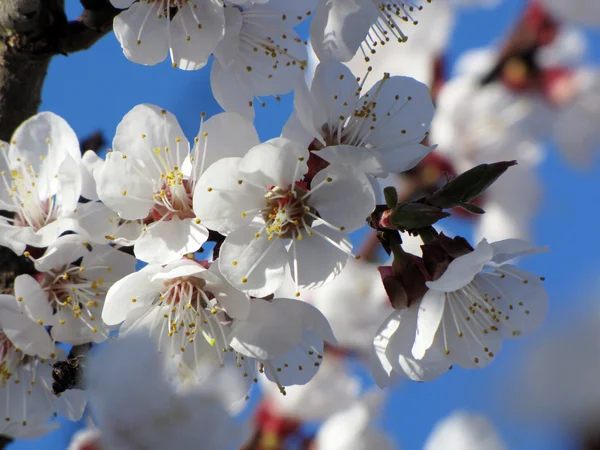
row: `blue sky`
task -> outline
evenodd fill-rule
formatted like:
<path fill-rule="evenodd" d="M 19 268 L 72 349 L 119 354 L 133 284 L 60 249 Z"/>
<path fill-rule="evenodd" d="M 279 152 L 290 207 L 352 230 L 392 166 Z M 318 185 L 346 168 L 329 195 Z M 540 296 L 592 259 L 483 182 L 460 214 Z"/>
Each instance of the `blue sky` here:
<path fill-rule="evenodd" d="M 210 116 L 220 111 L 209 90 L 209 67 L 193 73 L 172 69 L 168 63 L 150 68 L 137 65 L 126 60 L 114 36 L 110 34 L 89 51 L 65 57 L 56 57 L 51 66 L 43 95 L 42 110 L 50 110 L 64 117 L 81 138 L 99 128 L 110 141 L 117 125 L 126 112 L 138 103 L 153 103 L 169 110 L 177 116 L 188 138 L 196 135 L 199 124 L 200 112 L 206 112 Z M 554 148 L 548 146 L 548 156 L 541 166 L 540 173 L 545 189 L 544 200 L 534 226 L 535 244 L 548 244 L 552 252 L 543 256 L 534 256 L 522 262 L 523 268 L 545 276 L 550 298 L 550 312 L 542 334 L 580 314 L 596 299 L 589 296 L 599 272 L 600 254 L 600 241 L 592 238 L 598 214 L 593 207 L 594 194 L 600 187 L 600 167 L 597 163 L 583 171 L 567 166 Z M 436 382 L 424 384 L 404 383 L 391 391 L 381 424 L 406 450 L 419 450 L 436 421 L 459 407 L 487 414 L 494 422 L 511 449 L 546 450 L 572 449 L 567 438 L 549 427 L 534 427 L 521 419 L 511 419 L 514 415 L 509 406 L 514 393 L 510 390 L 508 380 L 512 380 L 517 372 L 515 367 L 523 356 L 524 349 L 534 341 L 535 337 L 507 343 L 493 365 L 481 371 L 453 370 Z M 512 19 L 518 15 L 525 3 L 521 0 L 506 0 L 498 8 L 461 10 L 448 50 L 450 65 L 463 50 L 497 42 L 507 30 Z M 256 125 L 262 140 L 278 135 L 291 109 L 290 96 L 277 103 L 273 101 L 257 115 Z M 43 440 L 14 443 L 10 449 L 64 449 L 74 426 L 67 426 Z M 589 32 L 589 63 L 600 64 L 600 33 Z M 468 225 L 453 221 L 449 228 L 469 235 Z M 75 17 L 80 7 L 78 1 L 68 0 L 68 13 Z"/>

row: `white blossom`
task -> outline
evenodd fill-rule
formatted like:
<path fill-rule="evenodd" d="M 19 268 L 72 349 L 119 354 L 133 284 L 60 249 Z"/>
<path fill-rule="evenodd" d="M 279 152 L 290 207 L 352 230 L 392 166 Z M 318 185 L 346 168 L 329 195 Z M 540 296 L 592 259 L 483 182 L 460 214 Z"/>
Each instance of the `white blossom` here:
<path fill-rule="evenodd" d="M 223 158 L 207 169 L 198 182 L 194 196 L 194 211 L 204 225 L 228 236 L 220 249 L 219 264 L 222 275 L 234 286 L 250 295 L 261 297 L 271 294 L 283 283 L 288 266 L 298 288 L 312 288 L 330 280 L 342 270 L 351 251 L 351 245 L 345 234 L 363 226 L 365 218 L 371 213 L 375 205 L 374 193 L 367 179 L 331 166 L 315 175 L 309 187 L 303 180 L 308 168 L 309 153 L 306 148 L 290 140 L 277 138 L 254 147 L 242 158 Z"/>
<path fill-rule="evenodd" d="M 237 112 L 253 119 L 255 105 L 266 105 L 261 97 L 287 94 L 292 91 L 307 64 L 307 54 L 305 44 L 292 28 L 310 16 L 318 0 L 291 1 L 287 0 L 271 0 L 267 2 L 246 2 L 242 5 L 233 5 L 226 1 L 225 16 L 226 20 L 225 35 L 216 49 L 210 77 L 213 94 L 221 106 L 227 111 Z"/>
<path fill-rule="evenodd" d="M 123 278 L 112 286 L 107 295 L 106 302 L 102 317 L 107 324 L 114 325 L 124 322 L 120 334 L 144 331 L 152 337 L 159 351 L 170 357 L 178 357 L 192 369 L 203 363 L 223 364 L 224 360 L 223 352 L 227 350 L 226 342 L 231 318 L 245 318 L 249 313 L 249 302 L 246 296 L 229 285 L 220 275 L 217 264 L 212 264 L 208 270 L 203 264 L 191 260 L 184 259 L 163 265 L 151 264 L 137 272 Z"/>
<path fill-rule="evenodd" d="M 85 406 L 85 399 L 82 391 L 75 390 L 66 392 L 58 398 L 52 391 L 52 361 L 62 356 L 62 352 L 56 348 L 46 329 L 18 310 L 16 297 L 0 294 L 0 405 L 5 415 L 0 424 L 0 434 L 16 438 L 25 437 L 36 437 L 44 434 L 55 427 L 47 422 L 59 413 L 72 420 L 80 420 Z"/>
<path fill-rule="evenodd" d="M 219 0 L 146 0 L 136 1 L 132 4 L 132 0 L 111 0 L 111 4 L 116 8 L 129 8 L 121 13 L 114 19 L 114 32 L 122 47 L 125 55 L 131 61 L 146 65 L 154 65 L 163 61 L 169 53 L 173 66 L 185 70 L 195 70 L 203 67 L 223 36 L 225 24 L 223 1 Z"/>
<path fill-rule="evenodd" d="M 119 125 L 113 143 L 113 151 L 107 155 L 106 163 L 94 171 L 98 194 L 103 203 L 118 214 L 121 219 L 132 221 L 143 221 L 142 235 L 135 242 L 134 252 L 137 258 L 150 263 L 164 263 L 178 259 L 185 254 L 198 250 L 208 237 L 208 232 L 194 213 L 192 208 L 194 188 L 204 168 L 221 156 L 239 156 L 259 141 L 252 123 L 235 113 L 224 113 L 202 122 L 199 133 L 190 152 L 189 143 L 174 116 L 166 111 L 152 105 L 138 105 L 126 115 Z M 114 226 L 114 217 L 108 216 L 104 222 L 99 221 L 97 226 Z M 107 214 L 98 208 L 96 212 L 101 217 Z M 137 230 L 134 224 L 130 232 Z"/>
<path fill-rule="evenodd" d="M 367 394 L 363 398 L 347 409 L 336 413 L 323 423 L 316 436 L 316 450 L 392 450 L 396 448 L 386 434 L 374 427 L 372 423 L 375 419 L 381 406 L 382 396 L 372 392 Z"/>
<path fill-rule="evenodd" d="M 48 247 L 44 255 L 35 262 L 36 269 L 39 273 L 34 276 L 23 274 L 16 277 L 14 289 L 19 309 L 41 325 L 51 326 L 51 335 L 54 340 L 76 345 L 91 342 L 101 342 L 107 339 L 110 330 L 101 319 L 102 311 L 106 294 L 112 285 L 135 270 L 136 261 L 134 257 L 107 246 L 97 245 L 91 247 L 77 235 L 67 235 L 59 238 Z"/>
<path fill-rule="evenodd" d="M 444 353 L 449 361 L 465 368 L 478 368 L 487 366 L 498 353 L 504 338 L 513 338 L 538 328 L 545 317 L 547 306 L 547 294 L 541 278 L 504 262 L 517 257 L 546 250 L 533 247 L 520 240 L 510 239 L 489 244 L 484 238 L 472 252 L 454 259 L 439 279 L 426 282 L 429 289 L 420 302 L 417 319 L 417 328 L 411 354 L 418 360 L 424 358 L 431 348 L 437 354 Z"/>
<path fill-rule="evenodd" d="M 155 450 L 170 448 L 194 448 L 200 440 L 203 450 L 221 450 L 237 448 L 241 437 L 240 428 L 225 410 L 215 385 L 179 392 L 167 380 L 166 370 L 152 343 L 141 335 L 133 335 L 113 343 L 90 362 L 88 374 L 91 410 L 96 420 L 103 448 L 118 450 L 144 449 Z M 131 363 L 134 357 L 135 364 Z"/>
<path fill-rule="evenodd" d="M 0 244 L 10 248 L 18 254 L 22 254 L 27 245 L 38 247 L 46 247 L 65 231 L 76 231 L 78 227 L 77 221 L 69 217 L 76 208 L 82 187 L 80 170 L 81 158 L 78 140 L 74 132 L 63 119 L 50 112 L 43 112 L 23 122 L 14 133 L 9 144 L 0 141 L 0 209 L 15 213 L 14 218 L 0 217 Z"/>
<path fill-rule="evenodd" d="M 505 450 L 508 448 L 498 435 L 493 426 L 486 417 L 476 414 L 463 411 L 455 411 L 449 416 L 443 419 L 436 424 L 424 445 L 423 450 Z"/>
<path fill-rule="evenodd" d="M 417 25 L 416 13 L 423 8 L 418 1 L 396 0 L 389 1 L 377 0 L 322 0 L 317 9 L 311 24 L 310 36 L 311 41 L 319 60 L 349 61 L 360 50 L 365 55 L 369 55 L 375 52 L 379 46 L 407 41 L 407 36 L 403 31 L 405 22 Z"/>
<path fill-rule="evenodd" d="M 353 167 L 357 170 L 372 176 L 385 177 L 389 173 L 403 172 L 413 167 L 434 148 L 421 145 L 433 117 L 433 107 L 427 86 L 411 78 L 385 75 L 368 92 L 363 93 L 363 85 L 370 72 L 360 81 L 343 65 L 334 61 L 317 65 L 310 89 L 302 81 L 296 88 L 294 100 L 295 110 L 283 131 L 283 136 L 294 138 L 307 145 L 316 146 L 316 154 L 330 163 L 345 164 Z"/>

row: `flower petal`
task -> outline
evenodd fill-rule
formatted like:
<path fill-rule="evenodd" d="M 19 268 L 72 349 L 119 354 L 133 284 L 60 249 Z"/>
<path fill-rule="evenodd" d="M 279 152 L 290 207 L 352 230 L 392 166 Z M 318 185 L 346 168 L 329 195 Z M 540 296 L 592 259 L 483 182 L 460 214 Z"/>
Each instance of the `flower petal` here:
<path fill-rule="evenodd" d="M 257 239 L 255 235 L 259 230 L 251 225 L 235 231 L 228 235 L 220 250 L 219 263 L 219 268 L 226 280 L 238 289 L 247 294 L 256 297 L 263 297 L 272 293 L 284 282 L 287 265 L 288 254 L 282 239 L 269 240 L 264 232 Z"/>
<path fill-rule="evenodd" d="M 494 255 L 491 261 L 497 264 L 501 264 L 512 259 L 522 256 L 550 251 L 548 247 L 534 247 L 526 241 L 519 239 L 505 239 L 505 240 L 494 242 L 490 244 L 493 250 Z"/>
<path fill-rule="evenodd" d="M 148 225 L 146 230 L 135 243 L 134 248 L 134 253 L 137 258 L 148 263 L 164 263 L 176 260 L 188 253 L 197 252 L 208 237 L 208 230 L 203 226 L 195 222 L 196 219 L 191 219 L 187 218 L 182 220 L 175 216 L 171 220 L 156 222 Z"/>
<path fill-rule="evenodd" d="M 432 345 L 443 316 L 446 302 L 445 297 L 445 293 L 429 289 L 423 297 L 419 305 L 416 332 L 414 342 L 412 349 L 412 355 L 417 359 L 423 359 L 427 351 Z"/>
<path fill-rule="evenodd" d="M 434 281 L 430 281 L 426 282 L 427 287 L 435 290 L 449 292 L 455 291 L 463 287 L 472 281 L 475 275 L 481 271 L 484 265 L 492 260 L 493 254 L 493 250 L 487 240 L 483 239 L 472 252 L 459 257 L 452 261 L 441 277 Z"/>

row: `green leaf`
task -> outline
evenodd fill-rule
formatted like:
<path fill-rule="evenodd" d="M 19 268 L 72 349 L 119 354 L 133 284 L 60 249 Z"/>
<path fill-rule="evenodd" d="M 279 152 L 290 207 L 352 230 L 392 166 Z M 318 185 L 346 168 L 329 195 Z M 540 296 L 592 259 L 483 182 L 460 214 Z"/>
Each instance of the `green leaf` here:
<path fill-rule="evenodd" d="M 425 199 L 425 203 L 442 209 L 446 209 L 467 204 L 472 200 L 480 195 L 496 181 L 508 168 L 517 164 L 517 161 L 505 161 L 489 164 L 481 164 L 467 171 L 450 181 L 440 189 Z"/>
<path fill-rule="evenodd" d="M 428 227 L 434 224 L 438 221 L 451 215 L 434 206 L 418 203 L 400 203 L 392 212 L 390 218 L 391 223 L 404 230 L 411 230 Z"/>

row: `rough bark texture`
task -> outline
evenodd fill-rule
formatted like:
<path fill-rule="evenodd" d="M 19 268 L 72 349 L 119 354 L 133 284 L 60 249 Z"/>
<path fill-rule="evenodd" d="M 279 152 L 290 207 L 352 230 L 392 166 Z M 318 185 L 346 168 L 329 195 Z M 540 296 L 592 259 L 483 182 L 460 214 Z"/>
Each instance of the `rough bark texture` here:
<path fill-rule="evenodd" d="M 92 45 L 112 28 L 112 20 L 119 11 L 113 7 L 108 0 L 80 0 L 85 9 L 80 17 L 70 22 L 66 18 L 63 0 L 0 0 L 0 139 L 8 141 L 16 127 L 26 119 L 36 113 L 41 102 L 41 93 L 45 77 L 52 57 L 59 54 L 64 55 L 86 49 Z"/>
<path fill-rule="evenodd" d="M 52 58 L 57 55 L 66 55 L 89 48 L 112 28 L 112 22 L 119 10 L 112 7 L 109 0 L 80 0 L 84 10 L 80 17 L 72 21 L 68 21 L 64 9 L 64 0 L 0 0 L 0 140 L 9 141 L 16 128 L 24 121 L 37 113 L 40 104 L 43 85 Z M 24 257 L 15 255 L 10 249 L 0 247 L 0 293 L 11 293 L 14 279 L 17 275 L 34 272 L 33 264 Z M 8 437 L 0 435 L 0 450 L 13 440 Z M 73 355 L 68 364 L 77 362 L 82 355 Z M 58 375 L 59 384 L 65 380 Z M 76 387 L 76 381 L 72 379 L 73 385 L 68 387 Z"/>

